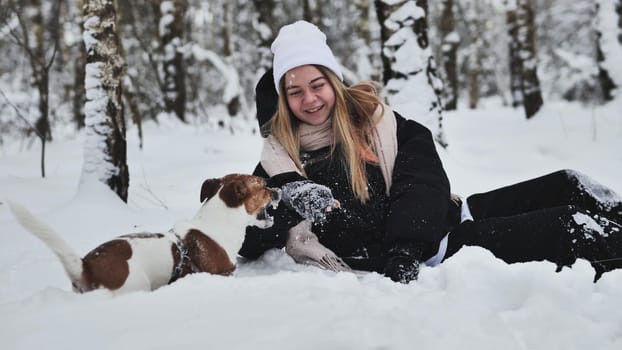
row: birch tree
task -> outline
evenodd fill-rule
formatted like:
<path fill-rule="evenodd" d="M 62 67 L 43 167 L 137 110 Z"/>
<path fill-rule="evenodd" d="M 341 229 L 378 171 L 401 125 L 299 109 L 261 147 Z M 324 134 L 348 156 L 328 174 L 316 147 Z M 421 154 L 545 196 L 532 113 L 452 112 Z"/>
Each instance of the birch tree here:
<path fill-rule="evenodd" d="M 427 32 L 427 0 L 408 0 L 404 1 L 386 0 L 375 0 L 376 8 L 381 30 L 383 73 L 383 80 L 388 96 L 389 103 L 395 105 L 408 105 L 407 117 L 415 119 L 427 126 L 433 134 L 436 141 L 443 147 L 447 146 L 442 127 L 442 106 L 440 98 L 443 87 L 441 80 L 437 76 L 435 65 L 429 46 Z"/>
<path fill-rule="evenodd" d="M 84 157 L 81 179 L 81 186 L 89 183 L 94 180 L 108 185 L 122 200 L 127 201 L 129 182 L 129 174 L 126 158 L 126 136 L 122 97 L 122 78 L 124 66 L 120 39 L 117 32 L 117 20 L 114 0 L 86 0 L 84 7 L 85 22 L 83 36 L 86 52 L 85 82 L 86 92 L 85 115 L 85 125 L 86 131 Z"/>

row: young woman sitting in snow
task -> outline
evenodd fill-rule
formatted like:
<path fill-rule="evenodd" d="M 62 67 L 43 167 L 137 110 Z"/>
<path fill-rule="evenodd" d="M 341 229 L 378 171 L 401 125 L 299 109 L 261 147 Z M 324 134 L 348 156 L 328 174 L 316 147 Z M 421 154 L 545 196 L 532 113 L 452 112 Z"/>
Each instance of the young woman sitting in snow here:
<path fill-rule="evenodd" d="M 256 89 L 259 122 L 266 131 L 262 158 L 254 173 L 269 179 L 270 185 L 282 188 L 284 201 L 275 212 L 275 224 L 267 230 L 249 226 L 240 255 L 253 260 L 269 249 L 286 247 L 286 251 L 298 262 L 309 261 L 334 270 L 351 269 L 380 272 L 395 281 L 407 283 L 417 278 L 420 264 L 436 265 L 454 254 L 464 245 L 482 246 L 507 263 L 546 260 L 556 263 L 559 269 L 573 264 L 577 258 L 587 259 L 596 270 L 596 280 L 605 272 L 622 266 L 622 202 L 612 191 L 572 171 L 561 171 L 489 192 L 470 196 L 464 202 L 450 194 L 450 185 L 429 130 L 417 122 L 403 118 L 380 101 L 373 84 L 362 83 L 347 87 L 343 84 L 340 66 L 327 45 L 325 35 L 313 24 L 301 21 L 282 27 L 271 49 L 274 54 L 273 71 L 263 76 Z"/>

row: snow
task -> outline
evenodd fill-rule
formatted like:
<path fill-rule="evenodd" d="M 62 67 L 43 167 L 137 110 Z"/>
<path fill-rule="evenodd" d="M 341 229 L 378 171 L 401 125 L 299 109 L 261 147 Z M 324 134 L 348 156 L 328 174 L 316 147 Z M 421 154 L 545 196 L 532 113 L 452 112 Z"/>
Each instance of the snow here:
<path fill-rule="evenodd" d="M 576 172 L 573 174 L 579 181 L 579 185 L 594 198 L 596 198 L 606 209 L 610 209 L 614 207 L 616 203 L 622 202 L 622 197 L 616 193 L 596 182 L 590 177 L 580 173 Z"/>
<path fill-rule="evenodd" d="M 577 212 L 572 216 L 575 223 L 579 224 L 592 231 L 596 232 L 602 236 L 606 236 L 607 235 L 604 231 L 602 227 L 593 219 L 588 215 Z M 591 234 L 586 231 L 585 235 L 590 235 L 587 238 L 595 239 Z"/>
<path fill-rule="evenodd" d="M 452 31 L 444 37 L 443 42 L 448 43 L 454 44 L 458 44 L 459 43 L 461 39 L 459 34 L 455 31 Z"/>
<path fill-rule="evenodd" d="M 418 281 L 408 285 L 396 284 L 378 274 L 333 273 L 294 263 L 283 251 L 270 251 L 256 262 L 241 262 L 234 277 L 195 274 L 152 292 L 138 292 L 115 296 L 103 291 L 75 295 L 55 255 L 17 224 L 4 202 L 9 199 L 22 204 L 59 232 L 81 255 L 116 235 L 134 232 L 169 230 L 178 220 L 191 218 L 199 208 L 199 190 L 203 180 L 234 172 L 251 172 L 262 151 L 259 135 L 224 133 L 204 125 L 144 124 L 144 147 L 141 151 L 136 129 L 128 129 L 128 158 L 131 180 L 128 205 L 97 181 L 78 188 L 85 135 L 58 137 L 47 148 L 47 178 L 39 178 L 39 146 L 24 149 L 22 141 L 6 142 L 0 149 L 0 338 L 4 349 L 166 349 L 176 347 L 234 349 L 411 349 L 415 348 L 532 349 L 621 349 L 622 340 L 622 270 L 606 274 L 596 284 L 592 283 L 593 271 L 587 261 L 581 261 L 557 274 L 554 265 L 545 261 L 507 265 L 479 247 L 466 248 L 438 267 L 423 267 Z M 531 120 L 526 120 L 521 109 L 511 110 L 489 100 L 478 110 L 461 109 L 445 114 L 445 130 L 450 147 L 439 151 L 456 193 L 468 195 L 564 168 L 572 168 L 622 193 L 622 158 L 619 152 L 622 141 L 621 103 L 617 101 L 602 107 L 549 103 Z M 408 115 L 409 104 L 398 108 Z"/>
<path fill-rule="evenodd" d="M 170 27 L 174 21 L 174 10 L 175 10 L 173 2 L 169 1 L 163 1 L 160 5 L 160 11 L 162 15 L 159 22 L 159 30 L 160 38 L 170 34 Z"/>
<path fill-rule="evenodd" d="M 100 25 L 100 18 L 96 16 L 93 16 L 86 19 L 84 25 L 83 39 L 85 43 L 86 50 L 94 49 L 98 42 L 94 36 L 95 32 L 95 28 Z"/>
<path fill-rule="evenodd" d="M 293 209 L 304 218 L 312 222 L 322 222 L 326 220 L 326 213 L 339 206 L 333 197 L 332 192 L 328 187 L 311 182 L 303 181 L 294 181 L 281 187 L 282 193 L 282 201 L 289 207 Z"/>
<path fill-rule="evenodd" d="M 396 31 L 401 28 L 407 26 L 412 26 L 416 20 L 420 18 L 425 17 L 425 12 L 422 8 L 418 6 L 412 1 L 407 1 L 400 6 L 396 11 L 391 12 L 389 17 L 384 24 L 389 30 Z M 394 4 L 388 3 L 389 6 Z M 383 1 L 386 3 L 388 1 Z"/>

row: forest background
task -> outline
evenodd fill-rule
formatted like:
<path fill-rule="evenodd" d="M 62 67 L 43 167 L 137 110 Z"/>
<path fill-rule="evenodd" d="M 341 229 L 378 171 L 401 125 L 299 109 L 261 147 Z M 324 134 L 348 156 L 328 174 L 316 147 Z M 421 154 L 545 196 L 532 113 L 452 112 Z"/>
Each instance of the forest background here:
<path fill-rule="evenodd" d="M 328 42 L 343 65 L 347 83 L 370 79 L 383 82 L 385 98 L 394 105 L 417 98 L 422 111 L 411 116 L 430 127 L 441 147 L 450 143 L 443 134 L 442 111 L 463 108 L 476 109 L 484 98 L 497 98 L 502 104 L 523 109 L 527 118 L 534 117 L 546 101 L 576 101 L 586 105 L 601 105 L 613 99 L 622 80 L 622 73 L 614 62 L 622 47 L 620 0 L 452 0 L 435 1 L 361 0 L 264 0 L 260 1 L 226 0 L 201 1 L 197 0 L 44 0 L 15 1 L 1 0 L 0 5 L 0 87 L 0 145 L 8 139 L 39 139 L 42 143 L 41 174 L 45 174 L 45 143 L 58 136 L 75 133 L 85 126 L 97 129 L 108 145 L 106 149 L 95 149 L 107 154 L 115 171 L 96 175 L 126 200 L 128 183 L 124 152 L 125 124 L 130 121 L 135 124 L 142 140 L 141 124 L 145 120 L 177 119 L 185 123 L 210 125 L 235 131 L 256 130 L 254 119 L 254 85 L 271 64 L 269 46 L 281 26 L 303 18 L 318 25 L 327 34 Z M 89 89 L 95 86 L 109 97 L 102 118 L 89 107 Z M 91 169 L 108 167 L 92 160 Z"/>
<path fill-rule="evenodd" d="M 595 284 L 590 263 L 582 259 L 559 273 L 550 261 L 507 264 L 480 248 L 468 246 L 436 268 L 423 267 L 417 281 L 404 286 L 378 274 L 335 273 L 296 263 L 282 250 L 272 249 L 254 262 L 240 260 L 234 277 L 196 274 L 156 290 L 114 296 L 104 291 L 75 295 L 56 256 L 20 226 L 6 205 L 9 200 L 19 202 L 60 233 L 81 254 L 121 233 L 161 231 L 197 212 L 199 187 L 205 179 L 233 172 L 250 172 L 256 164 L 263 143 L 255 121 L 254 85 L 270 64 L 269 44 L 280 26 L 305 17 L 324 30 L 349 82 L 365 79 L 380 80 L 384 97 L 402 115 L 419 120 L 432 129 L 454 193 L 467 196 L 565 168 L 576 169 L 622 194 L 622 98 L 617 87 L 622 85 L 620 0 L 476 0 L 290 1 L 0 0 L 0 309 L 0 336 L 6 349 L 127 349 L 213 348 L 234 349 L 405 349 L 420 348 L 527 349 L 621 349 L 622 269 L 608 273 Z"/>

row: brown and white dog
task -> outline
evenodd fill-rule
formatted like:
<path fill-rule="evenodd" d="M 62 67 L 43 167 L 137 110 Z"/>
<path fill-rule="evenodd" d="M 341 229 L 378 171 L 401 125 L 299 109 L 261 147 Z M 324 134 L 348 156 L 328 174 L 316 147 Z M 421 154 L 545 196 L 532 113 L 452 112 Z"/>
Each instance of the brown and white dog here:
<path fill-rule="evenodd" d="M 48 226 L 37 219 L 24 208 L 14 203 L 10 204 L 11 209 L 21 225 L 49 246 L 61 261 L 75 291 L 82 292 L 105 288 L 116 293 L 139 290 L 154 290 L 196 271 L 229 276 L 234 270 L 237 253 L 242 244 L 247 226 L 254 225 L 264 228 L 272 226 L 273 220 L 266 212 L 268 205 L 275 207 L 280 199 L 280 190 L 267 188 L 263 178 L 249 175 L 231 174 L 218 179 L 207 179 L 201 187 L 201 206 L 194 219 L 178 222 L 170 231 L 163 233 L 140 233 L 125 235 L 101 244 L 82 258 L 74 252 L 66 242 Z"/>

